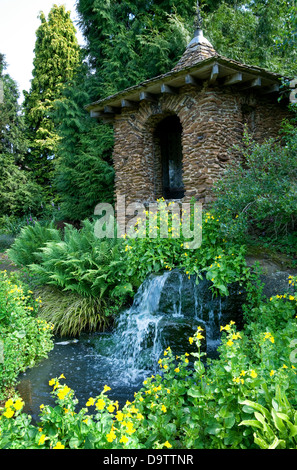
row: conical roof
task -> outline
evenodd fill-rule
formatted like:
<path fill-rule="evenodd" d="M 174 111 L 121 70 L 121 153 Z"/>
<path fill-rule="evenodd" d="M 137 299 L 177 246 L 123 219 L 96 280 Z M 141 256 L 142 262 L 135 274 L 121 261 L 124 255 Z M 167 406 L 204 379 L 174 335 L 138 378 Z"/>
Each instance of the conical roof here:
<path fill-rule="evenodd" d="M 194 37 L 188 45 L 183 55 L 172 71 L 177 71 L 181 70 L 186 67 L 194 65 L 204 60 L 217 55 L 216 51 L 210 42 L 204 37 L 203 32 L 201 28 L 197 28 Z"/>

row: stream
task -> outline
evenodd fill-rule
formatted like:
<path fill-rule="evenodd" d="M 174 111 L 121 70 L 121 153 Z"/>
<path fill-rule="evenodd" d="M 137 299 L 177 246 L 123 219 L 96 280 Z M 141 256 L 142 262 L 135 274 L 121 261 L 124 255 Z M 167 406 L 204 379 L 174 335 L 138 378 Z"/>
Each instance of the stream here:
<path fill-rule="evenodd" d="M 52 387 L 48 383 L 50 379 L 64 375 L 66 379 L 62 381 L 75 391 L 75 395 L 79 402 L 78 408 L 84 407 L 89 397 L 94 397 L 100 394 L 105 384 L 112 388 L 108 393 L 109 398 L 117 400 L 122 407 L 127 400 L 133 401 L 134 393 L 140 389 L 145 378 L 159 371 L 158 360 L 169 345 L 175 355 L 179 355 L 192 351 L 188 338 L 194 334 L 200 325 L 204 330 L 205 340 L 204 349 L 207 353 L 207 357 L 213 358 L 217 357 L 217 349 L 220 342 L 220 326 L 228 323 L 231 319 L 240 324 L 241 318 L 241 307 L 243 299 L 237 286 L 230 286 L 230 295 L 224 298 L 214 297 L 210 289 L 210 283 L 206 279 L 196 282 L 176 269 L 148 277 L 140 287 L 134 298 L 132 306 L 121 313 L 113 331 L 102 333 L 83 333 L 77 338 L 61 338 L 55 337 L 53 349 L 41 363 L 21 374 L 19 378 L 18 390 L 25 403 L 24 411 L 31 415 L 34 422 L 38 422 L 38 416 L 41 404 L 55 405 L 54 398 L 51 394 Z"/>

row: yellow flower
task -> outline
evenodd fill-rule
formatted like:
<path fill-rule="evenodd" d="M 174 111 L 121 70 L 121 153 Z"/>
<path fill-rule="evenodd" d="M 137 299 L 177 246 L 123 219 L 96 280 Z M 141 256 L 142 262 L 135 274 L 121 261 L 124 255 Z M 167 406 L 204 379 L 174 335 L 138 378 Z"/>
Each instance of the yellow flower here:
<path fill-rule="evenodd" d="M 129 438 L 127 436 L 123 435 L 120 440 L 120 443 L 122 443 L 126 444 L 128 442 Z"/>
<path fill-rule="evenodd" d="M 14 405 L 14 408 L 17 410 L 23 409 L 22 408 L 24 404 L 22 400 L 18 399 L 18 401 L 17 399 Z"/>
<path fill-rule="evenodd" d="M 177 373 L 180 372 L 180 369 L 178 367 L 173 370 Z"/>
<path fill-rule="evenodd" d="M 113 430 L 111 430 L 110 433 L 109 433 L 106 435 L 108 443 L 109 442 L 111 442 L 116 439 L 116 436 Z"/>
<path fill-rule="evenodd" d="M 115 410 L 115 406 L 111 404 L 107 407 L 107 410 L 111 413 Z"/>
<path fill-rule="evenodd" d="M 239 338 L 241 339 L 242 338 L 240 334 L 241 333 L 237 333 L 232 335 L 232 339 L 235 340 Z"/>
<path fill-rule="evenodd" d="M 167 441 L 162 445 L 168 448 L 172 448 L 172 445 Z"/>
<path fill-rule="evenodd" d="M 8 407 L 4 413 L 3 414 L 5 417 L 10 418 L 14 415 L 14 411 L 10 408 Z"/>
<path fill-rule="evenodd" d="M 163 404 L 161 408 L 161 410 L 165 413 L 167 410 L 166 406 Z"/>
<path fill-rule="evenodd" d="M 220 331 L 224 331 L 222 330 L 229 331 L 231 329 L 230 325 L 226 325 L 225 327 L 221 326 L 220 329 Z"/>
<path fill-rule="evenodd" d="M 55 384 L 55 379 L 54 378 L 49 381 L 49 385 L 51 386 Z"/>
<path fill-rule="evenodd" d="M 273 376 L 275 374 L 275 370 L 271 370 L 270 375 L 271 376 Z"/>
<path fill-rule="evenodd" d="M 12 399 L 8 399 L 5 403 L 5 408 L 11 408 L 9 407 L 13 406 L 13 400 Z"/>
<path fill-rule="evenodd" d="M 105 405 L 105 401 L 103 399 L 99 399 L 96 404 L 96 408 L 99 410 L 103 410 Z"/>
<path fill-rule="evenodd" d="M 133 429 L 133 423 L 131 422 L 127 422 L 126 425 L 127 429 L 127 433 L 130 434 L 134 433 L 137 430 Z"/>
<path fill-rule="evenodd" d="M 254 371 L 256 370 L 252 370 L 250 374 L 252 378 L 256 378 L 258 374 Z"/>
<path fill-rule="evenodd" d="M 118 411 L 116 415 L 116 419 L 119 421 L 122 421 L 124 417 L 124 414 L 120 411 Z"/>
<path fill-rule="evenodd" d="M 57 394 L 58 398 L 61 400 L 62 400 L 66 397 L 65 396 L 72 390 L 67 386 L 66 385 L 60 389 Z"/>
<path fill-rule="evenodd" d="M 46 436 L 43 434 L 42 434 L 38 442 L 38 445 L 42 445 L 44 443 Z"/>
<path fill-rule="evenodd" d="M 104 388 L 103 392 L 104 391 L 105 392 L 111 390 L 111 388 L 109 386 L 105 385 Z"/>
<path fill-rule="evenodd" d="M 228 341 L 226 344 L 229 346 L 232 346 L 234 344 L 233 341 L 229 340 Z"/>
<path fill-rule="evenodd" d="M 64 444 L 63 446 L 59 440 L 54 448 L 53 446 L 53 449 L 64 449 L 65 448 Z"/>
<path fill-rule="evenodd" d="M 87 406 L 93 406 L 95 402 L 94 398 L 90 397 L 87 402 L 86 405 Z"/>

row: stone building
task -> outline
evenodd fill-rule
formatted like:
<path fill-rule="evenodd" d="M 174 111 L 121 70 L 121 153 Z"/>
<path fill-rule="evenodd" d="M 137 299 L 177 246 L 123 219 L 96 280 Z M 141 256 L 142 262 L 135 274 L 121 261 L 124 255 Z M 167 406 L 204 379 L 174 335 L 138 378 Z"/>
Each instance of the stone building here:
<path fill-rule="evenodd" d="M 174 68 L 166 74 L 151 79 L 106 98 L 90 104 L 86 108 L 93 117 L 113 124 L 115 139 L 113 157 L 115 172 L 115 188 L 116 196 L 125 196 L 127 203 L 135 202 L 148 203 L 163 197 L 167 200 L 176 200 L 189 201 L 193 196 L 202 203 L 208 203 L 211 199 L 211 186 L 220 176 L 231 160 L 239 157 L 233 147 L 242 143 L 243 132 L 246 125 L 254 139 L 260 142 L 268 138 L 277 136 L 282 119 L 288 116 L 288 103 L 278 101 L 281 76 L 255 66 L 249 66 L 219 55 L 198 27 L 184 54 Z"/>

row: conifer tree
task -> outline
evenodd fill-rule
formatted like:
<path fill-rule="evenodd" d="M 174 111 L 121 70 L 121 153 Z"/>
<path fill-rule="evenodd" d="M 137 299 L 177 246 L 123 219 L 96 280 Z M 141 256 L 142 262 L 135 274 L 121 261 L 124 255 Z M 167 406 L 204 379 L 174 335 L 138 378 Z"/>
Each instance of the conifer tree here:
<path fill-rule="evenodd" d="M 36 33 L 35 54 L 30 91 L 25 93 L 25 99 L 23 105 L 29 143 L 29 151 L 26 156 L 26 164 L 33 173 L 37 182 L 44 186 L 49 185 L 52 176 L 54 159 L 58 137 L 52 116 L 56 100 L 60 98 L 64 86 L 73 76 L 80 60 L 80 51 L 76 37 L 76 31 L 70 17 L 70 12 L 65 10 L 64 6 L 53 5 L 47 19 L 42 12 L 40 16 L 41 24 Z"/>
<path fill-rule="evenodd" d="M 24 156 L 26 149 L 26 141 L 24 138 L 24 126 L 23 119 L 20 113 L 20 107 L 18 103 L 19 96 L 19 92 L 16 84 L 9 74 L 5 73 L 6 65 L 4 55 L 0 53 L 0 73 L 1 89 L 3 92 L 0 103 L 0 215 L 16 215 L 20 216 L 35 212 L 41 198 L 40 191 L 37 185 L 31 181 L 30 176 L 23 170 L 24 166 Z"/>
<path fill-rule="evenodd" d="M 89 74 L 85 66 L 82 66 L 80 71 L 76 74 L 75 78 L 64 91 L 62 98 L 57 104 L 55 115 L 60 139 L 57 148 L 57 164 L 54 177 L 55 188 L 59 196 L 61 210 L 63 217 L 70 221 L 80 221 L 93 215 L 95 207 L 99 202 L 113 203 L 113 187 L 114 171 L 112 166 L 111 151 L 113 144 L 113 132 L 111 126 L 100 124 L 93 120 L 83 107 L 92 100 L 89 91 Z"/>

